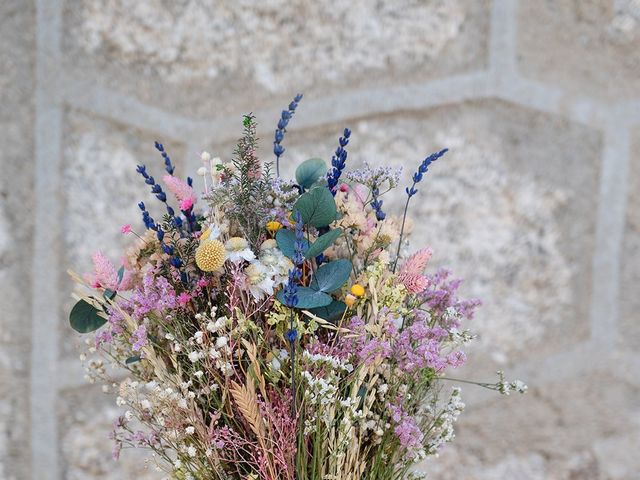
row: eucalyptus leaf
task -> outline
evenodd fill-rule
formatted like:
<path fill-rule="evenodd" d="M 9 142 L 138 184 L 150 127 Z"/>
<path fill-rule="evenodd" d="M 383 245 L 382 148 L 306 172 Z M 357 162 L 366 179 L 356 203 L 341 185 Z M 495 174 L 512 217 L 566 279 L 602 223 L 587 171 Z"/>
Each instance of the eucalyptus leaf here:
<path fill-rule="evenodd" d="M 136 356 L 132 356 L 128 357 L 125 361 L 126 366 L 127 365 L 138 362 L 142 359 L 141 358 L 139 355 L 134 355 Z"/>
<path fill-rule="evenodd" d="M 318 228 L 326 226 L 335 221 L 337 214 L 337 210 L 334 198 L 328 188 L 322 187 L 315 187 L 299 197 L 294 206 L 294 210 L 299 212 L 304 223 Z"/>
<path fill-rule="evenodd" d="M 336 228 L 322 235 L 315 240 L 311 245 L 307 251 L 305 255 L 306 258 L 313 258 L 321 254 L 326 249 L 335 242 L 335 241 L 342 233 L 342 228 Z"/>
<path fill-rule="evenodd" d="M 335 300 L 330 304 L 326 306 L 314 308 L 309 310 L 311 313 L 321 318 L 331 322 L 335 322 L 340 319 L 343 315 L 346 309 L 346 305 L 343 301 Z"/>
<path fill-rule="evenodd" d="M 310 288 L 317 291 L 330 293 L 341 287 L 348 279 L 352 270 L 352 264 L 349 260 L 341 259 L 327 263 L 326 263 L 319 267 L 311 281 Z"/>
<path fill-rule="evenodd" d="M 109 289 L 105 289 L 103 293 L 104 298 L 110 300 L 112 300 L 116 297 L 117 293 L 116 291 Z"/>
<path fill-rule="evenodd" d="M 332 297 L 323 292 L 312 289 L 308 287 L 299 287 L 297 293 L 298 302 L 295 308 L 302 309 L 310 309 L 329 305 L 332 301 Z M 285 304 L 284 295 L 284 289 L 282 289 L 276 294 L 276 298 L 282 303 Z"/>
<path fill-rule="evenodd" d="M 279 229 L 276 235 L 276 242 L 279 248 L 283 253 L 288 258 L 292 259 L 295 253 L 295 245 L 296 239 L 295 232 L 291 230 Z M 305 239 L 303 239 L 303 248 L 302 250 L 303 256 L 309 247 L 309 242 Z"/>
<path fill-rule="evenodd" d="M 308 189 L 318 182 L 319 179 L 327 173 L 327 164 L 323 159 L 317 158 L 312 158 L 305 161 L 298 166 L 295 173 L 296 182 L 305 189 Z"/>
<path fill-rule="evenodd" d="M 76 331 L 80 333 L 88 333 L 96 330 L 106 323 L 106 319 L 98 313 L 101 312 L 95 307 L 84 300 L 80 300 L 75 304 L 70 313 L 69 318 L 71 327 Z"/>
<path fill-rule="evenodd" d="M 124 265 L 120 267 L 117 273 L 117 281 L 118 285 L 120 284 L 122 280 L 124 275 L 125 269 Z"/>

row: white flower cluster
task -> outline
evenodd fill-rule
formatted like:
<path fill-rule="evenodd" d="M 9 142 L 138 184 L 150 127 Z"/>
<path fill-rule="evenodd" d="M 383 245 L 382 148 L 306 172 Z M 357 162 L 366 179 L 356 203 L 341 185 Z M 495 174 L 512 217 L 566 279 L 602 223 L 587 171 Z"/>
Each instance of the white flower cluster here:
<path fill-rule="evenodd" d="M 352 364 L 333 356 L 320 354 L 311 354 L 306 349 L 303 353 L 303 357 L 313 363 L 324 363 L 330 366 L 334 369 L 341 370 L 348 373 L 352 372 L 354 368 Z"/>
<path fill-rule="evenodd" d="M 371 167 L 368 162 L 364 162 L 363 168 L 347 172 L 346 177 L 353 182 L 363 184 L 371 189 L 376 188 L 381 188 L 385 186 L 390 189 L 395 188 L 398 184 L 402 170 L 402 167 L 394 168 L 386 166 Z"/>
<path fill-rule="evenodd" d="M 287 258 L 277 246 L 276 240 L 268 239 L 262 243 L 260 247 L 259 258 L 252 261 L 244 270 L 247 286 L 254 299 L 258 301 L 263 299 L 267 296 L 273 295 L 275 289 L 285 284 L 288 278 L 288 272 L 293 266 L 291 260 Z"/>
<path fill-rule="evenodd" d="M 283 208 L 288 211 L 299 196 L 299 192 L 294 181 L 282 178 L 283 177 L 277 177 L 272 181 L 271 188 L 271 195 L 269 195 L 267 199 L 275 208 Z"/>
<path fill-rule="evenodd" d="M 231 323 L 226 316 L 216 317 L 218 307 L 212 307 L 210 313 L 196 313 L 195 318 L 203 328 L 197 331 L 183 344 L 176 342 L 174 336 L 166 333 L 165 338 L 173 342 L 173 349 L 177 352 L 187 352 L 188 359 L 197 369 L 212 365 L 224 375 L 229 376 L 233 370 L 230 360 L 231 350 L 226 332 Z M 202 369 L 194 370 L 193 376 L 199 379 L 203 377 L 204 373 Z M 218 387 L 215 383 L 206 388 L 210 390 Z"/>
<path fill-rule="evenodd" d="M 504 371 L 498 371 L 499 381 L 496 385 L 496 390 L 505 395 L 509 395 L 512 391 L 517 393 L 524 394 L 528 390 L 528 386 L 523 382 L 519 380 L 515 380 L 510 382 L 504 380 Z"/>
<path fill-rule="evenodd" d="M 308 385 L 307 396 L 306 401 L 312 404 L 316 404 L 320 406 L 326 406 L 335 402 L 338 389 L 336 384 L 334 384 L 336 378 L 332 375 L 326 377 L 328 378 L 318 377 L 314 377 L 310 372 L 305 370 L 301 373 Z"/>
<path fill-rule="evenodd" d="M 181 392 L 171 387 L 164 387 L 154 380 L 144 384 L 130 379 L 126 379 L 120 383 L 119 392 L 116 402 L 117 406 L 127 406 L 132 410 L 127 410 L 124 416 L 125 420 L 130 421 L 136 416 L 140 418 L 152 418 L 154 423 L 160 427 L 164 427 L 170 422 L 166 421 L 176 417 L 176 408 L 183 411 L 177 415 L 185 418 L 184 410 L 188 408 L 190 399 L 195 397 L 194 392 Z M 178 432 L 173 433 L 178 436 Z"/>
<path fill-rule="evenodd" d="M 462 401 L 460 393 L 461 389 L 455 386 L 447 403 L 442 410 L 436 417 L 433 429 L 430 435 L 430 439 L 426 447 L 425 453 L 428 455 L 436 454 L 441 446 L 445 443 L 450 442 L 455 437 L 454 430 L 454 424 L 464 409 L 465 405 Z"/>

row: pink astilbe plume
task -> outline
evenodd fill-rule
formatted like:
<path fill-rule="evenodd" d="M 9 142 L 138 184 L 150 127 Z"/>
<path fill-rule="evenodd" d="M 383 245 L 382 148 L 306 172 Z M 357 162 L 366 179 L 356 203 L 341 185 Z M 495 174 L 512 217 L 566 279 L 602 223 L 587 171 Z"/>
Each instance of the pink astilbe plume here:
<path fill-rule="evenodd" d="M 427 247 L 420 250 L 415 253 L 410 257 L 406 261 L 402 266 L 398 274 L 398 279 L 407 289 L 410 293 L 417 294 L 423 292 L 429 285 L 429 279 L 423 275 L 424 270 L 433 253 L 431 248 Z"/>
<path fill-rule="evenodd" d="M 103 252 L 97 251 L 92 255 L 92 259 L 94 266 L 94 272 L 93 277 L 89 276 L 89 280 L 93 287 L 110 289 L 115 291 L 120 290 L 127 290 L 131 288 L 131 274 L 125 269 L 124 273 L 120 282 L 118 279 L 118 272 L 115 266 Z"/>
<path fill-rule="evenodd" d="M 163 176 L 163 181 L 167 187 L 167 188 L 176 198 L 180 203 L 181 210 L 187 210 L 195 204 L 197 199 L 192 187 L 187 184 L 187 183 L 172 175 L 167 174 Z"/>

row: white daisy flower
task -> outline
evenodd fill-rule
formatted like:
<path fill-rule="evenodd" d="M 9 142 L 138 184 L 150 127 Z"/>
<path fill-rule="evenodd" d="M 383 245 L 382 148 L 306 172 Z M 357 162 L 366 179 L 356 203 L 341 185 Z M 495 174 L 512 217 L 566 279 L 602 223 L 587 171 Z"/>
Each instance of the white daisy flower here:
<path fill-rule="evenodd" d="M 220 228 L 216 225 L 211 224 L 202 233 L 199 239 L 201 243 L 205 241 L 206 240 L 213 240 L 218 239 L 221 233 Z"/>
<path fill-rule="evenodd" d="M 270 269 L 260 262 L 256 261 L 246 267 L 244 271 L 247 281 L 247 285 L 252 296 L 257 300 L 261 300 L 265 295 L 273 295 L 274 287 L 275 283 L 271 275 Z"/>
<path fill-rule="evenodd" d="M 290 259 L 285 256 L 277 247 L 276 241 L 270 238 L 261 244 L 260 262 L 268 268 L 275 281 L 275 285 L 279 286 L 285 283 L 288 279 L 288 271 L 293 268 L 293 264 Z"/>
<path fill-rule="evenodd" d="M 248 241 L 241 237 L 232 237 L 225 243 L 225 247 L 227 255 L 227 259 L 235 263 L 238 263 L 244 261 L 251 261 L 255 259 L 255 255 L 249 247 Z"/>

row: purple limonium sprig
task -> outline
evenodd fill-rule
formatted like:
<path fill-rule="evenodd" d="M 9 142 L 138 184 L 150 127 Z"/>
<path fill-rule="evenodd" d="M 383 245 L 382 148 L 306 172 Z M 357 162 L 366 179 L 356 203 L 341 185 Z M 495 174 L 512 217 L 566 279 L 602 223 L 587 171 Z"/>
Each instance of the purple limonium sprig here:
<path fill-rule="evenodd" d="M 339 179 L 346 165 L 346 161 L 348 154 L 345 148 L 349 142 L 351 131 L 347 128 L 345 128 L 342 137 L 339 138 L 339 145 L 335 152 L 331 162 L 331 167 L 327 175 L 328 186 L 332 194 L 335 196 Z"/>
<path fill-rule="evenodd" d="M 423 178 L 424 174 L 428 171 L 429 166 L 435 161 L 442 157 L 448 150 L 445 148 L 426 157 L 413 175 L 413 182 L 412 186 L 406 188 L 407 198 L 404 210 L 402 224 L 399 239 L 396 255 L 392 271 L 395 273 L 400 253 L 408 209 L 411 198 L 418 193 L 416 186 Z"/>
<path fill-rule="evenodd" d="M 161 154 L 164 160 L 165 166 L 165 170 L 171 175 L 173 175 L 174 170 L 174 166 L 173 166 L 170 158 L 166 152 L 163 145 L 157 141 L 155 143 L 155 147 Z"/>
<path fill-rule="evenodd" d="M 290 120 L 293 116 L 303 96 L 302 94 L 297 94 L 289 105 L 287 110 L 283 110 L 275 131 L 274 138 L 274 146 L 273 151 L 276 157 L 276 175 L 280 177 L 279 165 L 279 161 L 285 150 L 281 143 L 283 141 L 287 126 Z"/>

